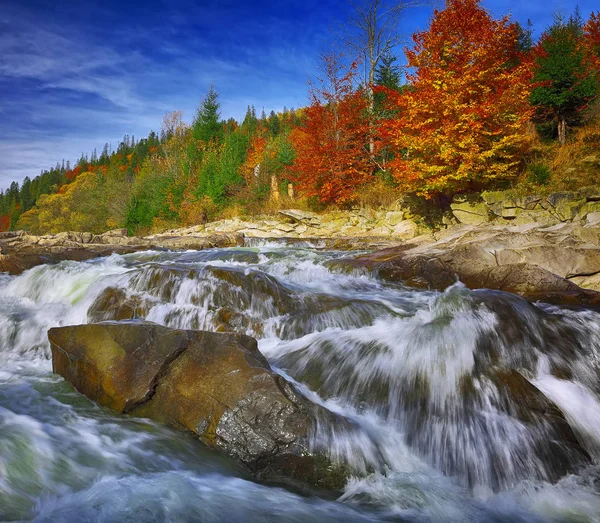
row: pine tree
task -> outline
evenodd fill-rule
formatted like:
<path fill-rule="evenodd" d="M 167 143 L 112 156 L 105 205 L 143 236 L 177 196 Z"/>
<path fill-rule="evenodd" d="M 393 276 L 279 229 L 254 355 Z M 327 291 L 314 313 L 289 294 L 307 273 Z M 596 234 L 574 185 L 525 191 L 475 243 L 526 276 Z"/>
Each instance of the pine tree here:
<path fill-rule="evenodd" d="M 530 19 L 528 19 L 525 28 L 520 23 L 516 22 L 516 24 L 518 35 L 518 39 L 517 43 L 519 51 L 523 53 L 529 53 L 533 47 L 533 38 L 532 34 L 533 30 L 533 25 Z"/>
<path fill-rule="evenodd" d="M 399 91 L 401 88 L 401 73 L 400 66 L 396 65 L 397 57 L 388 51 L 382 57 L 379 66 L 376 71 L 375 78 L 374 107 L 374 113 L 376 118 L 388 117 L 391 116 L 390 111 L 386 110 L 386 98 L 385 90 Z"/>
<path fill-rule="evenodd" d="M 396 65 L 397 57 L 388 51 L 382 56 L 380 64 L 376 70 L 375 77 L 375 85 L 379 86 L 383 86 L 389 89 L 399 90 L 401 81 L 401 77 L 400 66 Z"/>
<path fill-rule="evenodd" d="M 21 186 L 20 193 L 21 212 L 24 212 L 30 209 L 34 204 L 34 200 L 31 189 L 31 181 L 29 177 L 25 177 Z"/>
<path fill-rule="evenodd" d="M 242 128 L 251 135 L 256 130 L 257 124 L 256 112 L 254 106 L 248 106 L 244 119 L 242 123 Z"/>
<path fill-rule="evenodd" d="M 270 113 L 267 124 L 270 132 L 273 137 L 275 137 L 280 133 L 281 129 L 281 122 L 279 116 L 272 110 Z"/>

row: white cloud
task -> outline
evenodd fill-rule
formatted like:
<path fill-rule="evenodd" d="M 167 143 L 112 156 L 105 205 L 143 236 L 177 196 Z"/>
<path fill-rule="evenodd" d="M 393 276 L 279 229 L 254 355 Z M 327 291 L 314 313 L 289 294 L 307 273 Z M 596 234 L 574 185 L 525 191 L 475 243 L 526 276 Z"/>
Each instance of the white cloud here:
<path fill-rule="evenodd" d="M 161 27 L 135 27 L 128 23 L 105 34 L 47 17 L 41 17 L 23 2 L 4 9 L 0 17 L 0 106 L 0 189 L 12 181 L 35 176 L 64 158 L 74 161 L 84 152 L 88 153 L 110 141 L 115 146 L 124 134 L 143 137 L 152 129 L 158 131 L 164 112 L 182 108 L 189 122 L 211 83 L 215 84 L 221 95 L 223 117 L 242 118 L 248 104 L 267 111 L 302 105 L 306 99 L 306 81 L 315 64 L 315 49 L 320 37 L 309 27 L 302 28 L 306 35 L 299 41 L 291 42 L 294 21 L 287 22 L 268 19 L 227 30 L 238 38 L 223 37 L 219 43 L 209 42 L 192 24 L 199 19 L 202 6 L 190 4 L 190 10 L 166 13 Z M 268 39 L 261 38 L 260 48 L 245 46 L 244 37 L 261 37 L 261 31 L 270 33 Z M 205 15 L 204 24 L 218 21 L 217 13 Z M 228 10 L 240 17 L 234 1 Z M 9 83 L 16 87 L 2 90 L 2 86 Z"/>

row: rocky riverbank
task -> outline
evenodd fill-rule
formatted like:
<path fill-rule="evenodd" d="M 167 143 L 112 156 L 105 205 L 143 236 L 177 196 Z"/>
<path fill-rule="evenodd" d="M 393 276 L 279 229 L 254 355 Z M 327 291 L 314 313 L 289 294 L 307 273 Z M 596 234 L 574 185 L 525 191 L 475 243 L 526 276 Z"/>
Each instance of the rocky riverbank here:
<path fill-rule="evenodd" d="M 519 227 L 493 226 L 461 226 L 452 228 L 436 235 L 433 241 L 427 236 L 421 236 L 399 246 L 345 260 L 337 260 L 333 266 L 343 269 L 356 269 L 367 270 L 389 281 L 400 281 L 409 286 L 442 290 L 459 280 L 471 289 L 482 288 L 512 292 L 534 301 L 539 300 L 553 303 L 600 304 L 600 228 L 565 223 L 550 227 L 526 226 Z"/>
<path fill-rule="evenodd" d="M 7 272 L 11 274 L 19 274 L 28 269 L 41 264 L 56 263 L 66 260 L 81 261 L 109 255 L 114 253 L 123 254 L 152 249 L 165 250 L 201 250 L 210 248 L 229 247 L 244 245 L 244 235 L 236 233 L 222 233 L 211 235 L 181 234 L 165 234 L 146 238 L 136 237 L 128 237 L 126 229 L 117 229 L 98 235 L 86 232 L 64 232 L 52 235 L 39 236 L 31 235 L 23 231 L 8 232 L 0 233 L 0 272 Z"/>
<path fill-rule="evenodd" d="M 600 209 L 600 191 L 586 189 L 578 193 L 559 193 L 545 197 L 511 198 L 508 193 L 486 193 L 451 205 L 453 214 L 437 229 L 427 228 L 413 220 L 410 209 L 401 207 L 385 211 L 361 210 L 320 214 L 293 209 L 281 211 L 278 216 L 251 222 L 235 218 L 143 237 L 128 237 L 124 228 L 99 235 L 77 232 L 68 232 L 38 237 L 19 231 L 0 234 L 0 272 L 18 274 L 36 265 L 67 260 L 83 260 L 115 253 L 123 254 L 143 250 L 194 250 L 241 246 L 250 239 L 270 239 L 297 242 L 308 241 L 317 248 L 375 251 L 370 254 L 335 263 L 340 270 L 356 269 L 372 271 L 382 278 L 403 282 L 410 286 L 442 290 L 459 279 L 470 288 L 485 288 L 513 292 L 531 300 L 592 305 L 600 305 Z"/>

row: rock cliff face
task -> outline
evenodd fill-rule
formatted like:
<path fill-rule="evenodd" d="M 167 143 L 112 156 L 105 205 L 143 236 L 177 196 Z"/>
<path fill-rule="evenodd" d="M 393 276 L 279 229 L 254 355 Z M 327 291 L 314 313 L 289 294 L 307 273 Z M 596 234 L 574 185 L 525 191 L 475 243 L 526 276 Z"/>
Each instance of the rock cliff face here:
<path fill-rule="evenodd" d="M 286 484 L 297 488 L 342 489 L 346 479 L 346 469 L 331 462 L 327 456 L 311 449 L 310 442 L 318 419 L 336 418 L 333 414 L 310 402 L 298 393 L 291 384 L 273 371 L 258 349 L 254 339 L 244 335 L 198 331 L 175 330 L 150 323 L 107 322 L 95 324 L 54 328 L 49 331 L 54 371 L 72 383 L 76 389 L 98 403 L 123 413 L 149 418 L 194 433 L 206 444 L 222 451 L 243 463 L 259 480 Z M 336 423 L 349 424 L 345 419 L 340 418 Z"/>
<path fill-rule="evenodd" d="M 452 213 L 457 222 L 465 224 L 482 224 L 491 222 L 498 225 L 521 225 L 526 224 L 553 225 L 563 222 L 579 222 L 590 225 L 597 224 L 600 217 L 600 190 L 596 187 L 585 187 L 576 192 L 561 192 L 544 195 L 515 196 L 509 191 L 491 191 L 467 196 L 463 195 L 457 195 L 451 205 Z"/>

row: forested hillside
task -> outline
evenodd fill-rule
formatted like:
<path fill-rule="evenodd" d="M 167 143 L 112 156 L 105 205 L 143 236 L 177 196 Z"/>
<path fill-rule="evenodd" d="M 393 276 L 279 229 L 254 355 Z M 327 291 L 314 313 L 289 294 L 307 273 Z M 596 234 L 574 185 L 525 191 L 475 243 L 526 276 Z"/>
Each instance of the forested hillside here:
<path fill-rule="evenodd" d="M 303 109 L 258 115 L 250 106 L 242 122 L 221 119 L 219 97 L 214 87 L 207 93 L 190 125 L 185 123 L 179 111 L 166 114 L 159 137 L 155 132 L 138 141 L 126 136 L 114 152 L 106 146 L 100 155 L 83 156 L 75 166 L 59 165 L 0 193 L 0 230 L 20 228 L 36 233 L 81 230 L 98 232 L 122 226 L 137 234 L 178 226 L 201 223 L 221 215 L 259 214 L 291 203 L 316 208 L 385 203 L 408 193 L 442 206 L 455 194 L 494 188 L 544 191 L 573 188 L 596 183 L 600 172 L 600 112 L 597 99 L 600 92 L 600 14 L 594 13 L 584 21 L 576 10 L 567 18 L 558 16 L 535 43 L 532 39 L 532 26 L 524 27 L 506 18 L 494 19 L 478 0 L 447 0 L 443 9 L 435 11 L 428 28 L 414 35 L 412 45 L 405 49 L 407 68 L 400 68 L 391 41 L 374 43 L 354 56 L 330 54 L 321 59 L 321 75 L 309 86 L 309 105 Z"/>

